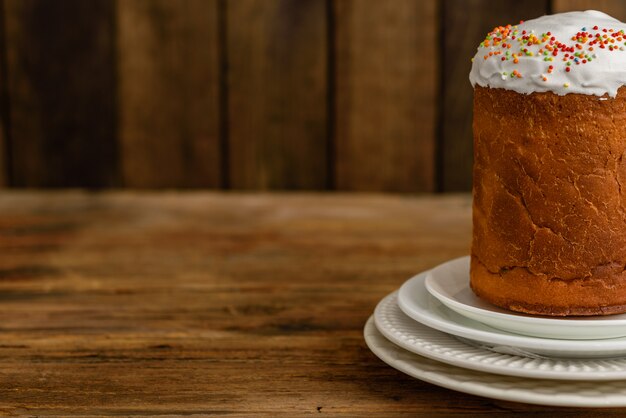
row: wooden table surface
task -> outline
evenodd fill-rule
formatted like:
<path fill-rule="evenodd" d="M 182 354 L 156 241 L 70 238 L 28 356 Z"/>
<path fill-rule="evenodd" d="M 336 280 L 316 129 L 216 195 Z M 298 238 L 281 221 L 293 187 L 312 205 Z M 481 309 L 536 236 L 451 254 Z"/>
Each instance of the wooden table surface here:
<path fill-rule="evenodd" d="M 528 405 L 492 400 L 450 391 L 408 377 L 381 362 L 365 346 L 361 329 L 378 301 L 412 275 L 447 259 L 468 254 L 471 230 L 470 196 L 411 197 L 333 194 L 255 194 L 107 192 L 102 193 L 13 191 L 0 193 L 0 415 L 180 415 L 291 416 L 303 414 L 399 416 L 403 415 L 442 416 L 522 412 L 536 416 L 588 416 L 593 411 Z M 604 416 L 618 415 L 620 410 L 606 410 Z"/>

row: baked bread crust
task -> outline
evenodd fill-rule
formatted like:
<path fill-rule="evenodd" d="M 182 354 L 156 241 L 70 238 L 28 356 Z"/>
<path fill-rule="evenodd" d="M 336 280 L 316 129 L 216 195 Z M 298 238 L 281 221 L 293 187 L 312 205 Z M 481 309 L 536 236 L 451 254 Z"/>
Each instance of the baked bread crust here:
<path fill-rule="evenodd" d="M 478 296 L 498 306 L 520 312 L 555 316 L 576 315 L 602 315 L 626 312 L 626 136 L 626 88 L 622 87 L 615 98 L 576 94 L 561 96 L 551 93 L 520 94 L 509 90 L 478 87 L 474 91 L 474 142 L 473 237 L 470 275 L 472 288 Z"/>

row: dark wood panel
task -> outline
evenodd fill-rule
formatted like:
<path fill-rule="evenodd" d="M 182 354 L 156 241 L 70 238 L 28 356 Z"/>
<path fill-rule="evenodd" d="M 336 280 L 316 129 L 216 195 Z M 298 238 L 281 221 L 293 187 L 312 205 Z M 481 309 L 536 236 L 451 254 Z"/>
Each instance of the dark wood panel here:
<path fill-rule="evenodd" d="M 117 184 L 117 147 L 115 139 L 116 118 L 115 113 L 114 36 L 113 29 L 114 3 L 107 0 L 67 0 L 63 1 L 45 0 L 5 0 L 6 24 L 7 82 L 10 99 L 12 178 L 16 186 L 111 186 Z"/>
<path fill-rule="evenodd" d="M 336 16 L 336 130 L 337 182 L 338 188 L 347 190 L 430 191 L 434 189 L 434 155 L 436 123 L 437 68 L 437 1 L 401 0 L 391 2 L 356 0 L 342 0 L 334 3 Z"/>
<path fill-rule="evenodd" d="M 231 185 L 235 188 L 258 189 L 323 189 L 328 185 L 327 110 L 327 10 L 325 0 L 240 0 L 226 2 L 227 25 L 228 85 L 228 124 Z"/>
<path fill-rule="evenodd" d="M 471 67 L 471 60 L 479 44 L 493 27 L 537 17 L 548 13 L 548 2 L 544 0 L 504 0 L 500 1 L 482 0 L 445 0 L 443 13 L 444 37 L 443 75 L 442 83 L 443 89 L 440 154 L 441 173 L 440 178 L 441 186 L 444 191 L 457 191 L 470 190 L 472 183 L 472 101 L 473 93 L 468 78 Z"/>
<path fill-rule="evenodd" d="M 610 15 L 623 22 L 626 21 L 626 3 L 622 0 L 552 0 L 552 8 L 554 12 L 561 12 L 579 10 L 588 10 L 590 9 L 602 11 Z"/>
<path fill-rule="evenodd" d="M 0 187 L 4 187 L 8 185 L 8 162 L 7 155 L 8 111 L 9 101 L 7 93 L 6 61 L 5 22 L 6 18 L 4 8 L 4 0 L 0 0 Z"/>
<path fill-rule="evenodd" d="M 119 134 L 124 185 L 134 187 L 218 187 L 221 179 L 220 140 L 218 15 L 217 0 L 119 0 L 117 4 L 119 105 Z"/>

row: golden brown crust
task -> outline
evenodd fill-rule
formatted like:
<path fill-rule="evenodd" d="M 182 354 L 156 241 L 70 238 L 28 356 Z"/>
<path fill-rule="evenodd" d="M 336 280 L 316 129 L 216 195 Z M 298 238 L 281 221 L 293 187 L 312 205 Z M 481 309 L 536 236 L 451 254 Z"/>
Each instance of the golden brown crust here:
<path fill-rule="evenodd" d="M 525 95 L 506 90 L 476 87 L 474 101 L 474 189 L 471 285 L 479 296 L 499 306 L 518 311 L 548 315 L 590 315 L 626 312 L 626 158 L 626 89 L 622 88 L 615 99 L 576 94 L 558 96 L 552 93 L 536 93 Z"/>
<path fill-rule="evenodd" d="M 513 268 L 505 274 L 490 273 L 479 260 L 473 258 L 471 265 L 471 287 L 478 296 L 491 303 L 509 310 L 531 314 L 554 316 L 576 316 L 605 315 L 621 313 L 626 310 L 626 304 L 622 303 L 610 304 L 609 300 L 626 300 L 626 272 L 615 276 L 608 280 L 590 278 L 565 281 L 557 279 L 549 279 L 545 276 L 531 274 L 523 268 Z"/>

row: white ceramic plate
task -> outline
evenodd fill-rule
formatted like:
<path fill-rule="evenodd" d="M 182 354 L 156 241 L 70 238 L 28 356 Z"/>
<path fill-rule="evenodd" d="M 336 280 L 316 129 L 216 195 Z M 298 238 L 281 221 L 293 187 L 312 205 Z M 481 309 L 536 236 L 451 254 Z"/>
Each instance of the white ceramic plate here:
<path fill-rule="evenodd" d="M 502 309 L 480 299 L 471 290 L 469 284 L 469 269 L 470 257 L 462 257 L 439 265 L 430 271 L 425 282 L 428 291 L 449 308 L 464 316 L 502 330 L 520 334 L 545 338 L 566 339 L 601 339 L 621 337 L 626 336 L 626 314 L 605 316 L 559 318 L 527 315 Z"/>
<path fill-rule="evenodd" d="M 439 361 L 456 366 L 486 372 L 514 376 L 544 379 L 573 380 L 609 380 L 626 379 L 626 358 L 604 359 L 560 359 L 535 356 L 529 357 L 517 354 L 495 352 L 486 347 L 468 344 L 450 335 L 428 327 L 415 321 L 404 314 L 397 305 L 397 291 L 382 299 L 376 308 L 374 316 L 376 327 L 383 335 L 393 343 L 411 352 Z"/>
<path fill-rule="evenodd" d="M 493 351 L 518 353 L 522 350 L 541 355 L 563 358 L 601 358 L 626 356 L 626 338 L 621 338 L 598 340 L 565 340 L 542 338 L 520 335 L 503 331 L 465 317 L 449 309 L 438 300 L 429 294 L 425 286 L 426 273 L 421 273 L 403 284 L 398 293 L 398 303 L 403 312 L 413 319 L 432 328 L 489 346 Z"/>
<path fill-rule="evenodd" d="M 457 367 L 431 360 L 400 348 L 389 341 L 377 330 L 372 316 L 365 325 L 364 334 L 366 343 L 372 352 L 384 362 L 398 370 L 411 376 L 435 385 L 462 392 L 495 399 L 544 405 L 579 407 L 626 407 L 626 381 L 590 382 L 528 379 L 480 372 Z"/>

